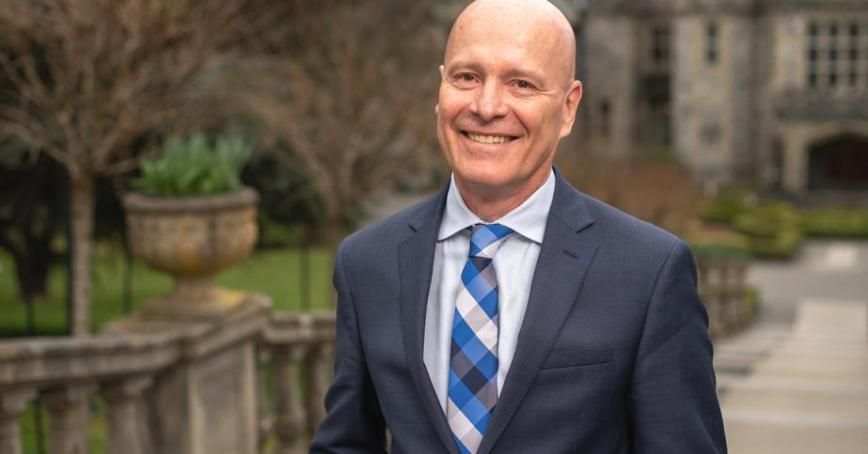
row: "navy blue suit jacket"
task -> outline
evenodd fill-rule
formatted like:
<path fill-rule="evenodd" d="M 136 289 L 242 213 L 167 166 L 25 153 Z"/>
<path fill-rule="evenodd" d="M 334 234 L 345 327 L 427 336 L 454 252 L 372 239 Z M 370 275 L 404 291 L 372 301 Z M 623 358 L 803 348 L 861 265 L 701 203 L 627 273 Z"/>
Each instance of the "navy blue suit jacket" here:
<path fill-rule="evenodd" d="M 676 237 L 579 192 L 559 176 L 515 354 L 479 453 L 607 453 L 696 454 L 727 452 L 716 390 L 706 312 L 697 294 L 696 268 L 689 249 Z M 458 453 L 422 358 L 425 314 L 436 240 L 445 203 L 446 192 L 346 238 L 337 252 L 334 279 L 338 295 L 335 376 L 326 398 L 327 415 L 315 433 L 310 453 L 385 453 L 385 428 L 392 433 L 392 453 Z"/>

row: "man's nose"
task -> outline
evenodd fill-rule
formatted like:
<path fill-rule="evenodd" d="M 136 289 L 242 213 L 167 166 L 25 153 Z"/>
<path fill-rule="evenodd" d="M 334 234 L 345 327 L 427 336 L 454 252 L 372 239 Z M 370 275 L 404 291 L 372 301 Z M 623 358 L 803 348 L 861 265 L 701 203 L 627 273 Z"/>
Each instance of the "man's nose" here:
<path fill-rule="evenodd" d="M 485 122 L 501 117 L 506 116 L 508 110 L 503 98 L 502 88 L 495 82 L 487 82 L 480 87 L 470 107 L 470 111 L 480 117 Z"/>

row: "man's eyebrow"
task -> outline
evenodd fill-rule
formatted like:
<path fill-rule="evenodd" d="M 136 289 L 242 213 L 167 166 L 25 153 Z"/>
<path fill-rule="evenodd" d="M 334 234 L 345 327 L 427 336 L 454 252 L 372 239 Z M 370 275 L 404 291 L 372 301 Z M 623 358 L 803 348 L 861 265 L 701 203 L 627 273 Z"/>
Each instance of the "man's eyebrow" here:
<path fill-rule="evenodd" d="M 529 79 L 533 81 L 540 82 L 544 81 L 544 78 L 542 74 L 532 70 L 520 69 L 512 69 L 505 72 L 504 76 L 511 79 L 514 78 L 518 78 L 522 79 L 524 78 Z"/>
<path fill-rule="evenodd" d="M 468 70 L 479 73 L 484 73 L 484 68 L 478 63 L 468 61 L 456 60 L 446 65 L 446 71 L 448 74 L 452 74 L 456 71 Z M 513 68 L 505 72 L 503 76 L 509 79 L 516 78 L 526 78 L 534 81 L 541 82 L 544 80 L 543 73 L 525 69 Z"/>
<path fill-rule="evenodd" d="M 457 60 L 458 61 L 453 61 L 446 65 L 447 73 L 451 73 L 456 70 L 470 70 L 476 72 L 483 72 L 483 67 L 479 64 L 474 62 Z"/>

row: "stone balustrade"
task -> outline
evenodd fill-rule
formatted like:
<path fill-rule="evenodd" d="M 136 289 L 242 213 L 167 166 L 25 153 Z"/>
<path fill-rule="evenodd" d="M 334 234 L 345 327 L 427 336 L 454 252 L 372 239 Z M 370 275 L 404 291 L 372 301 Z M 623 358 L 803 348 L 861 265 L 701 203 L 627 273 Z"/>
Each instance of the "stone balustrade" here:
<path fill-rule="evenodd" d="M 287 454 L 304 451 L 307 442 L 324 415 L 323 403 L 326 389 L 331 380 L 335 326 L 334 314 L 307 314 L 273 313 L 260 344 L 260 391 L 259 395 L 260 409 L 269 411 L 261 411 L 259 431 L 260 452 L 265 452 L 269 441 L 276 439 L 276 454 Z M 272 409 L 268 407 L 269 389 L 273 397 Z"/>
<path fill-rule="evenodd" d="M 753 318 L 755 307 L 750 301 L 746 281 L 746 274 L 749 263 L 746 259 L 730 258 L 711 258 L 706 257 L 698 259 L 697 263 L 699 278 L 699 292 L 709 316 L 709 330 L 713 338 L 729 334 L 744 328 Z"/>
<path fill-rule="evenodd" d="M 93 396 L 101 397 L 106 430 L 105 452 L 129 454 L 294 453 L 303 451 L 316 425 L 324 417 L 323 398 L 331 378 L 335 322 L 333 313 L 283 313 L 271 311 L 266 297 L 254 296 L 244 308 L 209 320 L 180 321 L 148 320 L 135 315 L 114 322 L 103 332 L 92 337 L 23 339 L 0 342 L 0 454 L 22 454 L 20 417 L 30 403 L 39 397 L 49 415 L 48 446 L 51 454 L 81 454 L 89 452 L 88 431 Z M 745 278 L 747 262 L 729 259 L 704 259 L 698 261 L 702 298 L 708 310 L 712 335 L 717 336 L 735 331 L 749 322 L 752 313 L 746 301 Z"/>
<path fill-rule="evenodd" d="M 0 454 L 22 454 L 20 419 L 27 406 L 39 397 L 48 413 L 48 452 L 55 454 L 89 453 L 89 431 L 93 396 L 98 396 L 104 402 L 105 452 L 126 454 L 171 453 L 196 454 L 266 452 L 288 453 L 300 451 L 323 415 L 323 395 L 330 380 L 334 334 L 333 314 L 298 314 L 270 312 L 265 302 L 219 321 L 177 323 L 145 321 L 133 317 L 112 325 L 105 332 L 87 338 L 47 338 L 0 341 Z"/>

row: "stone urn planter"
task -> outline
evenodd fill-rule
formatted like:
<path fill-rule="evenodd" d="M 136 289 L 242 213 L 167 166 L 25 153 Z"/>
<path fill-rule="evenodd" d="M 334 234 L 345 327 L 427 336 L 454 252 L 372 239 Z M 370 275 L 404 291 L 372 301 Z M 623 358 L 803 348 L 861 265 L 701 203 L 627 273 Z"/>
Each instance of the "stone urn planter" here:
<path fill-rule="evenodd" d="M 239 191 L 220 195 L 185 197 L 158 197 L 129 192 L 123 198 L 128 230 L 129 243 L 133 254 L 152 267 L 174 276 L 174 287 L 166 294 L 143 305 L 140 312 L 143 317 L 165 319 L 206 319 L 222 316 L 228 311 L 238 308 L 248 294 L 215 287 L 213 280 L 215 275 L 246 258 L 254 247 L 257 237 L 256 208 L 259 195 L 248 187 Z"/>

